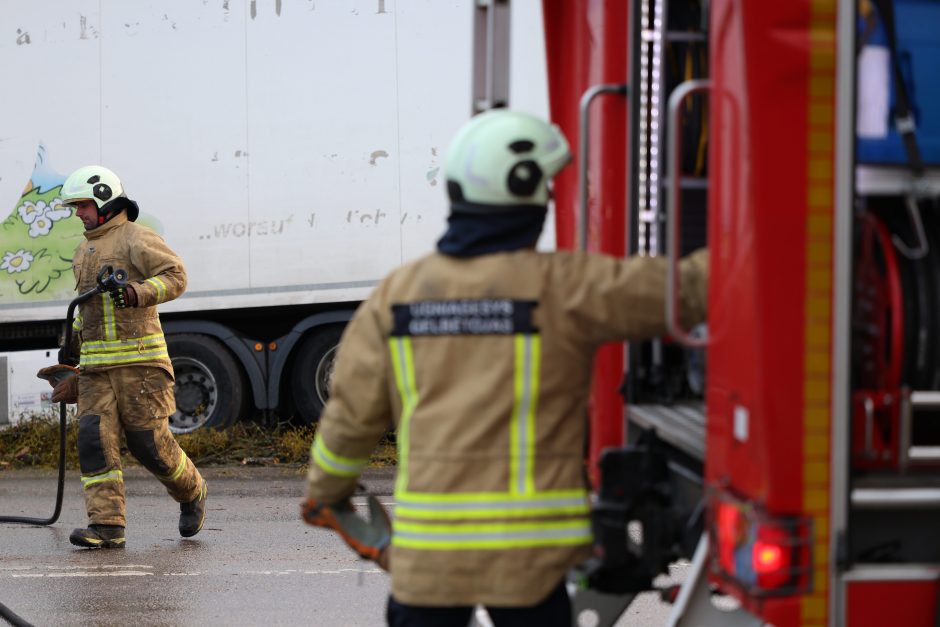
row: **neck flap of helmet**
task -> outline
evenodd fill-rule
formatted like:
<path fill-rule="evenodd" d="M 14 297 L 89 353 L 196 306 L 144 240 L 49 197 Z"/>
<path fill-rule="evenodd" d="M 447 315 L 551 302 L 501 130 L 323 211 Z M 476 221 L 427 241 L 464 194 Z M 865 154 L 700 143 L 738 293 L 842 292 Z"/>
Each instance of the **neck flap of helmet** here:
<path fill-rule="evenodd" d="M 547 211 L 545 207 L 516 208 L 508 211 L 482 213 L 452 212 L 448 219 L 448 228 L 437 244 L 437 249 L 442 253 L 450 256 L 464 258 L 501 252 L 509 252 L 531 247 L 536 243 L 542 230 Z"/>

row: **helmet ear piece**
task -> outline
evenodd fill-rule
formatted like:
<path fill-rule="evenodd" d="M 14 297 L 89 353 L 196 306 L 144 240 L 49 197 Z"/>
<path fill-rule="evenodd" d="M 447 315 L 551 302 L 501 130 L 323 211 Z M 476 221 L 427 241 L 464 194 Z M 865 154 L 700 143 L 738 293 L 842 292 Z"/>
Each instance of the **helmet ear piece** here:
<path fill-rule="evenodd" d="M 98 183 L 93 185 L 93 195 L 101 201 L 105 201 L 109 200 L 113 196 L 113 192 L 110 186 L 106 184 L 102 183 Z"/>
<path fill-rule="evenodd" d="M 510 171 L 507 178 L 507 187 L 512 194 L 518 196 L 530 196 L 535 193 L 543 176 L 542 170 L 536 161 L 532 160 L 524 160 L 515 164 Z"/>

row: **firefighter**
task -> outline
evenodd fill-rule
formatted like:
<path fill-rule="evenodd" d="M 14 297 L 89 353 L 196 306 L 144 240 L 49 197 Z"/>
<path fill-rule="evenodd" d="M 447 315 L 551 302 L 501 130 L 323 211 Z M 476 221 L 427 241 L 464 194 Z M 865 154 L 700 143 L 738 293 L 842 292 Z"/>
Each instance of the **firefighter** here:
<path fill-rule="evenodd" d="M 391 273 L 359 308 L 342 337 L 331 393 L 312 446 L 307 499 L 301 508 L 308 523 L 336 528 L 355 550 L 390 567 L 392 589 L 386 612 L 389 625 L 467 625 L 475 604 L 486 606 L 495 625 L 570 625 L 572 610 L 565 586 L 566 573 L 590 554 L 589 494 L 584 473 L 585 417 L 594 353 L 605 342 L 644 339 L 664 334 L 665 260 L 640 256 L 626 260 L 577 252 L 535 252 L 549 202 L 548 181 L 572 159 L 566 140 L 557 127 L 525 114 L 498 109 L 476 116 L 455 136 L 444 166 L 451 205 L 448 227 L 434 252 Z M 345 523 L 358 478 L 391 418 L 397 427 L 398 456 L 395 517 L 389 549 L 381 535 Z M 680 262 L 680 318 L 688 328 L 702 321 L 706 311 L 707 251 L 699 251 Z"/>
<path fill-rule="evenodd" d="M 129 451 L 164 484 L 171 497 L 180 503 L 179 533 L 187 538 L 201 531 L 206 511 L 207 484 L 168 429 L 168 417 L 175 411 L 174 376 L 156 306 L 180 296 L 187 285 L 183 262 L 156 233 L 135 223 L 139 210 L 137 204 L 128 198 L 116 174 L 101 166 L 86 166 L 72 173 L 62 186 L 61 197 L 83 223 L 85 239 L 74 253 L 73 270 L 80 293 L 95 287 L 100 268 L 125 269 L 128 281 L 82 304 L 73 326 L 76 342 L 60 351 L 60 362 L 79 366 L 79 375 L 65 379 L 54 388 L 53 401 L 78 402 L 78 451 L 89 526 L 73 530 L 69 539 L 73 545 L 92 548 L 122 548 L 125 544 L 125 495 L 120 454 L 122 433 Z"/>

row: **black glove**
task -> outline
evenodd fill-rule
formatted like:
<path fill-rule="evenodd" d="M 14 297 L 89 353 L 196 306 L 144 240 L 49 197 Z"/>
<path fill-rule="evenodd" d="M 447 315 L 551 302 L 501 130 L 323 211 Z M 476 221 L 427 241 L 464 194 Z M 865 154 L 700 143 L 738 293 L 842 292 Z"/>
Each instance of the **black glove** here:
<path fill-rule="evenodd" d="M 123 285 L 125 286 L 117 287 L 109 292 L 111 298 L 114 304 L 118 309 L 122 309 L 130 307 L 135 307 L 137 303 L 136 293 L 132 287 L 128 285 Z"/>
<path fill-rule="evenodd" d="M 58 352 L 58 363 L 71 366 L 79 366 L 79 360 L 74 357 L 70 352 L 67 347 L 61 347 Z"/>

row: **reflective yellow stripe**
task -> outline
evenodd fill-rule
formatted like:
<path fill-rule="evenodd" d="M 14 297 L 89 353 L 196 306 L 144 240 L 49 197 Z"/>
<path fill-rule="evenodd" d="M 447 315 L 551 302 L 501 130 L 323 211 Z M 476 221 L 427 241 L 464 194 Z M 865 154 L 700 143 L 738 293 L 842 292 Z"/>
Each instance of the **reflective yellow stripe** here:
<path fill-rule="evenodd" d="M 133 351 L 128 351 L 110 354 L 92 355 L 83 354 L 80 359 L 80 366 L 107 365 L 111 365 L 131 363 L 163 359 L 170 359 L 166 347 L 143 352 Z"/>
<path fill-rule="evenodd" d="M 315 437 L 314 443 L 311 448 L 311 457 L 318 466 L 319 466 L 326 472 L 333 475 L 343 477 L 358 477 L 369 460 L 366 458 L 349 458 L 341 456 L 329 450 L 318 433 Z"/>
<path fill-rule="evenodd" d="M 161 481 L 175 481 L 182 475 L 186 467 L 186 462 L 188 458 L 185 452 L 181 450 L 181 457 L 177 467 L 173 472 L 167 475 L 158 476 Z"/>
<path fill-rule="evenodd" d="M 100 483 L 112 481 L 118 481 L 123 482 L 123 474 L 121 470 L 115 470 L 96 475 L 84 476 L 80 477 L 84 488 L 87 488 L 93 485 Z"/>
<path fill-rule="evenodd" d="M 80 365 L 85 366 L 108 365 L 116 365 L 163 359 L 169 359 L 166 343 L 162 332 L 137 338 L 131 338 L 124 340 L 96 341 L 83 342 L 81 349 Z"/>
<path fill-rule="evenodd" d="M 104 330 L 106 339 L 110 340 L 114 340 L 117 338 L 117 334 L 115 322 L 113 301 L 112 301 L 109 293 L 102 293 L 101 296 L 102 300 L 103 314 Z"/>
<path fill-rule="evenodd" d="M 589 519 L 583 518 L 578 520 L 542 522 L 505 522 L 458 524 L 439 524 L 417 523 L 395 520 L 392 543 L 397 546 L 409 548 L 431 550 L 521 548 L 581 544 L 589 543 L 592 537 Z"/>
<path fill-rule="evenodd" d="M 150 284 L 155 288 L 157 292 L 156 297 L 158 303 L 164 302 L 166 295 L 166 285 L 159 277 L 153 277 L 146 280 L 146 282 Z"/>
<path fill-rule="evenodd" d="M 73 318 L 72 326 L 73 330 L 81 330 L 82 326 L 82 317 L 80 313 Z"/>
<path fill-rule="evenodd" d="M 87 341 L 83 343 L 83 347 L 87 348 L 91 352 L 106 352 L 114 349 L 118 350 L 123 349 L 158 346 L 166 343 L 162 333 L 157 333 L 136 338 L 130 338 L 123 340 L 95 341 Z"/>
<path fill-rule="evenodd" d="M 402 400 L 402 412 L 399 423 L 397 439 L 398 455 L 398 474 L 396 482 L 396 492 L 406 492 L 408 483 L 408 465 L 410 420 L 419 400 L 415 382 L 412 344 L 409 337 L 393 337 L 389 340 L 396 383 Z"/>
<path fill-rule="evenodd" d="M 426 519 L 454 519 L 513 518 L 582 515 L 589 513 L 588 493 L 585 489 L 578 490 L 535 493 L 524 495 L 496 493 L 462 494 L 396 494 L 396 516 L 400 518 Z"/>
<path fill-rule="evenodd" d="M 536 335 L 516 334 L 515 340 L 514 404 L 510 430 L 510 492 L 523 494 L 534 492 L 535 412 L 538 394 L 538 388 L 540 353 L 540 338 Z"/>

